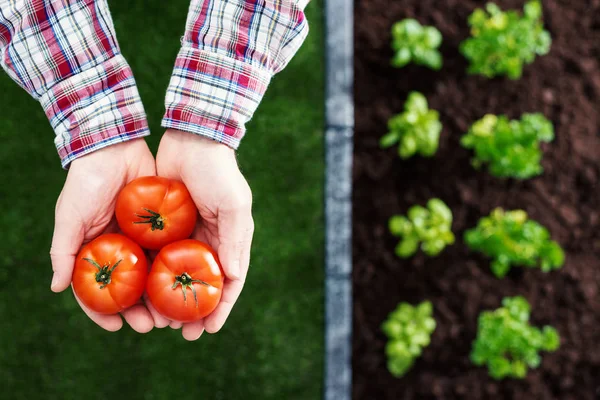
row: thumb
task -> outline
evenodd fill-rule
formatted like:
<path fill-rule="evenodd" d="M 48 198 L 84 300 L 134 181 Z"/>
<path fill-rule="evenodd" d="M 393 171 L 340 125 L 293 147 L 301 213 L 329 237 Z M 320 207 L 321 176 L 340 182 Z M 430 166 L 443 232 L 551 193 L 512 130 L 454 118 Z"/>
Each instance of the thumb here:
<path fill-rule="evenodd" d="M 254 230 L 254 223 L 252 217 L 250 206 L 243 206 L 229 211 L 220 211 L 218 217 L 218 223 L 219 241 L 218 254 L 225 273 L 229 279 L 236 280 L 245 275 L 244 271 L 248 270 L 248 265 L 242 265 L 245 261 L 244 254 L 249 254 Z"/>
<path fill-rule="evenodd" d="M 73 217 L 60 218 L 57 215 L 50 253 L 52 266 L 54 272 L 51 285 L 51 290 L 55 292 L 60 292 L 68 288 L 71 282 L 76 256 L 83 242 L 84 236 L 84 228 L 82 224 Z"/>

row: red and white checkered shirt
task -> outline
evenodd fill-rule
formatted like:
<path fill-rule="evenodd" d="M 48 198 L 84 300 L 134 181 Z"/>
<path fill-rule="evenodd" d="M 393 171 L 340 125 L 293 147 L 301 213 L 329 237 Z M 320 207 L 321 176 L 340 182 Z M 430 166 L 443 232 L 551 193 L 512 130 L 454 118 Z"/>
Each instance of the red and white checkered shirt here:
<path fill-rule="evenodd" d="M 149 131 L 143 106 L 130 68 L 120 51 L 106 0 L 0 0 L 0 63 L 10 76 L 40 102 L 56 134 L 55 143 L 64 167 L 78 157 L 109 145 L 148 135 Z M 185 32 L 166 95 L 166 112 L 161 125 L 202 135 L 237 148 L 245 132 L 245 123 L 250 120 L 262 98 L 272 76 L 284 68 L 301 45 L 309 30 L 303 11 L 309 0 L 191 0 Z"/>

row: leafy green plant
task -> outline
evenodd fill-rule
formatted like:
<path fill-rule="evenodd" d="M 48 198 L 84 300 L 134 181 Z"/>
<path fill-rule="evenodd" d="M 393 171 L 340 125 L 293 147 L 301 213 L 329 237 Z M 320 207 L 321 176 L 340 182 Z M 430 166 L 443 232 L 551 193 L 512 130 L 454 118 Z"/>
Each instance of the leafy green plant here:
<path fill-rule="evenodd" d="M 489 164 L 489 172 L 493 175 L 499 177 L 511 177 L 521 179 L 527 179 L 542 173 L 543 169 L 540 163 L 542 156 L 540 142 L 551 142 L 554 138 L 554 128 L 552 123 L 541 114 L 523 114 L 520 120 L 510 120 L 505 116 L 488 115 L 473 124 L 468 133 L 462 137 L 461 142 L 463 147 L 474 150 L 475 156 L 471 162 L 476 169 L 485 164 Z"/>
<path fill-rule="evenodd" d="M 388 122 L 388 126 L 389 132 L 380 139 L 380 147 L 387 148 L 399 143 L 398 151 L 401 158 L 406 159 L 418 153 L 423 156 L 430 157 L 434 155 L 438 148 L 440 134 L 443 126 L 439 120 L 439 112 L 429 109 L 427 100 L 425 96 L 418 92 L 411 92 L 404 106 L 404 112 L 392 117 Z"/>
<path fill-rule="evenodd" d="M 424 253 L 430 256 L 437 256 L 446 246 L 454 243 L 455 237 L 451 229 L 453 216 L 451 211 L 445 203 L 439 199 L 429 199 L 427 204 L 427 208 L 417 205 L 411 207 L 408 211 L 407 216 L 393 216 L 389 221 L 389 229 L 392 234 L 402 238 L 395 250 L 396 254 L 402 258 L 407 258 L 413 255 L 419 249 L 419 244 Z"/>
<path fill-rule="evenodd" d="M 550 235 L 547 229 L 535 221 L 529 220 L 526 212 L 522 210 L 506 211 L 498 207 L 487 217 L 480 219 L 477 227 L 467 231 L 465 235 L 465 242 L 473 250 L 478 251 L 493 259 L 491 263 L 491 270 L 499 278 L 504 277 L 513 266 L 535 267 L 539 266 L 544 273 L 552 270 L 561 268 L 564 263 L 565 257 L 563 250 L 557 242 L 550 240 Z"/>
<path fill-rule="evenodd" d="M 529 324 L 530 312 L 530 306 L 525 298 L 519 296 L 510 298 L 504 298 L 502 307 L 494 311 L 485 311 L 479 316 L 477 337 L 473 345 L 471 360 L 478 366 L 487 365 L 490 376 L 498 380 L 509 377 L 522 379 L 526 376 L 528 368 L 537 368 L 541 362 L 540 351 L 555 351 L 560 345 L 560 338 L 558 332 L 550 326 L 546 326 L 540 329 L 533 327 Z"/>
<path fill-rule="evenodd" d="M 442 42 L 442 36 L 439 30 L 431 26 L 423 26 L 417 21 L 413 19 L 405 19 L 394 24 L 392 28 L 392 49 L 396 52 L 392 61 L 392 66 L 400 68 L 405 66 L 411 62 L 437 70 L 441 68 L 443 63 L 442 56 L 437 49 L 438 49 Z"/>
<path fill-rule="evenodd" d="M 387 319 L 382 325 L 382 329 L 388 338 L 388 342 L 385 348 L 388 369 L 393 376 L 397 377 L 401 377 L 405 375 L 412 366 L 416 358 L 420 356 L 423 348 L 427 347 L 430 343 L 430 337 L 436 327 L 435 319 L 432 316 L 432 305 L 429 301 L 425 301 L 416 306 L 404 302 L 400 303 L 394 311 L 390 313 Z"/>
<path fill-rule="evenodd" d="M 476 9 L 469 18 L 472 36 L 461 44 L 461 52 L 470 62 L 469 73 L 479 74 L 489 78 L 497 76 L 507 76 L 511 79 L 517 79 L 521 77 L 524 65 L 531 64 L 537 55 L 544 55 L 549 52 L 551 44 L 551 37 L 548 31 L 544 30 L 542 18 L 542 6 L 540 0 L 532 0 L 525 3 L 523 15 L 516 10 L 503 11 L 494 3 L 487 4 L 486 9 Z"/>

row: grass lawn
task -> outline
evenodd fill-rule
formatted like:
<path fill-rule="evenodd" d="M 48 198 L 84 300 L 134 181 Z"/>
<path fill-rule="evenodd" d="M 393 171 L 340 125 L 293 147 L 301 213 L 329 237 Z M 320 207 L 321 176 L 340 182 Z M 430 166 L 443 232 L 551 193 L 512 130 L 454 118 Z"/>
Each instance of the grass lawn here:
<path fill-rule="evenodd" d="M 256 231 L 251 268 L 246 288 L 222 333 L 203 336 L 198 342 L 186 343 L 178 332 L 168 328 L 140 336 L 126 326 L 118 333 L 107 333 L 85 317 L 69 291 L 58 295 L 50 293 L 51 266 L 48 254 L 52 235 L 54 206 L 65 177 L 53 145 L 53 134 L 40 106 L 6 76 L 0 77 L 0 247 L 0 343 L 0 382 L 6 399 L 159 399 L 318 399 L 322 392 L 323 321 L 323 188 L 323 77 L 321 1 L 310 4 L 306 13 L 311 25 L 311 35 L 287 69 L 275 78 L 251 125 L 240 150 L 240 163 L 254 191 Z M 154 134 L 148 140 L 154 152 L 161 136 L 160 119 L 163 112 L 163 98 L 183 30 L 188 1 L 129 0 L 125 2 L 111 0 L 111 4 L 121 48 L 134 70 Z"/>

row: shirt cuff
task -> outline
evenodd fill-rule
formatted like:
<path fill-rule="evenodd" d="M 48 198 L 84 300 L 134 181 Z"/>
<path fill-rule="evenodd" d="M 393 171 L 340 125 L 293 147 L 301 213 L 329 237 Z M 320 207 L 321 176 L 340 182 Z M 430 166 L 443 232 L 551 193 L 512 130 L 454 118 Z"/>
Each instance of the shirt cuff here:
<path fill-rule="evenodd" d="M 166 96 L 166 112 L 162 121 L 162 127 L 181 130 L 204 136 L 237 149 L 241 139 L 245 133 L 245 123 L 251 119 L 268 87 L 272 75 L 270 71 L 217 53 L 184 46 L 178 54 Z"/>
<path fill-rule="evenodd" d="M 92 68 L 88 69 L 57 84 L 40 97 L 40 101 L 56 134 L 55 143 L 64 169 L 72 160 L 110 145 L 149 135 L 149 131 L 145 113 L 131 69 L 122 55 L 118 55 Z"/>

